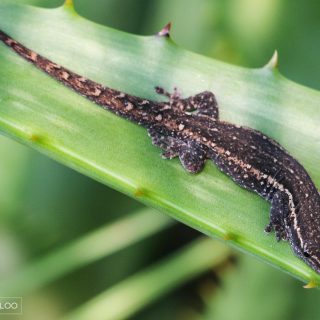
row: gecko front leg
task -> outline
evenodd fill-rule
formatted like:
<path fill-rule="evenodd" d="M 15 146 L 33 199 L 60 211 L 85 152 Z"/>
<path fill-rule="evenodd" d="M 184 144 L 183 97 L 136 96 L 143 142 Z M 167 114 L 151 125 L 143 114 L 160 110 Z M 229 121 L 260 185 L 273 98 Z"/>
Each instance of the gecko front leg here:
<path fill-rule="evenodd" d="M 204 165 L 206 158 L 206 152 L 204 149 L 204 147 L 193 141 L 184 142 L 178 138 L 175 138 L 171 136 L 167 136 L 160 133 L 154 128 L 148 129 L 148 133 L 152 140 L 153 144 L 159 147 L 163 150 L 162 157 L 166 159 L 171 159 L 177 157 L 179 157 L 181 163 L 184 168 L 190 173 L 197 173 L 201 171 Z"/>
<path fill-rule="evenodd" d="M 169 106 L 173 111 L 182 113 L 196 111 L 196 115 L 205 116 L 210 118 L 213 120 L 219 120 L 219 112 L 216 100 L 214 94 L 210 91 L 204 91 L 200 93 L 190 97 L 183 99 L 178 92 L 177 88 L 174 88 L 174 92 L 172 94 L 160 87 L 155 87 L 155 89 L 158 94 L 166 96 L 169 100 Z M 167 104 L 163 103 L 162 104 L 166 109 Z"/>

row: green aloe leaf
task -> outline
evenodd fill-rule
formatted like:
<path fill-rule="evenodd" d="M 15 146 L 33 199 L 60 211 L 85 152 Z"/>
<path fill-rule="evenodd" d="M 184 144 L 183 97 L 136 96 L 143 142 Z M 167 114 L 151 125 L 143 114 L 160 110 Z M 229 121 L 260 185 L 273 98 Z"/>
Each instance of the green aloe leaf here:
<path fill-rule="evenodd" d="M 202 274 L 211 267 L 216 266 L 224 262 L 230 254 L 230 250 L 225 246 L 208 238 L 199 238 L 168 257 L 144 269 L 120 282 L 91 299 L 64 317 L 63 320 L 83 320 L 87 319 L 106 320 L 110 319 L 114 320 L 127 319 L 142 308 L 166 294 L 171 292 L 185 282 Z"/>
<path fill-rule="evenodd" d="M 268 221 L 269 205 L 256 195 L 240 188 L 217 169 L 213 164 L 208 162 L 203 172 L 197 175 L 191 175 L 185 172 L 177 160 L 165 161 L 160 158 L 160 150 L 152 145 L 145 129 L 103 110 L 47 76 L 0 43 L 0 130 L 7 135 L 46 154 L 51 157 L 144 203 L 166 212 L 178 220 L 214 237 L 228 239 L 230 244 L 250 253 L 304 281 L 320 283 L 320 277 L 293 254 L 286 242 L 277 243 L 274 237 L 266 235 L 263 230 Z M 320 185 L 320 170 L 318 164 L 320 158 L 319 93 L 284 79 L 272 65 L 259 69 L 245 69 L 210 59 L 182 49 L 169 38 L 154 36 L 145 37 L 128 34 L 95 24 L 80 17 L 69 4 L 55 9 L 48 9 L 2 4 L 0 8 L 0 28 L 30 48 L 82 75 L 116 89 L 145 98 L 160 99 L 154 92 L 154 86 L 159 85 L 171 90 L 176 85 L 185 97 L 203 90 L 211 90 L 216 93 L 223 120 L 256 128 L 280 142 L 296 158 L 305 166 L 316 184 Z"/>
<path fill-rule="evenodd" d="M 14 295 L 18 293 L 21 295 L 39 288 L 79 268 L 111 255 L 127 247 L 145 239 L 173 225 L 174 220 L 167 217 L 150 208 L 143 208 L 113 223 L 110 223 L 55 250 L 53 250 L 47 255 L 25 266 L 19 271 L 14 272 L 12 276 L 5 279 L 0 282 L 0 294 L 5 295 Z M 154 216 L 150 220 L 150 215 Z M 122 234 L 121 239 L 118 234 Z"/>

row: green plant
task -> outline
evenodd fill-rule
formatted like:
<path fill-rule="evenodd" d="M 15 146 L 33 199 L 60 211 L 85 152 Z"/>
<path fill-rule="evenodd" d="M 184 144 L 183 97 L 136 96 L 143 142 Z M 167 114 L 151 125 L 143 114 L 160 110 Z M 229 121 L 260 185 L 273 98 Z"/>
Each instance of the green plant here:
<path fill-rule="evenodd" d="M 184 172 L 177 160 L 165 161 L 160 158 L 158 149 L 152 145 L 144 129 L 102 110 L 54 81 L 1 45 L 0 50 L 0 128 L 3 133 L 50 156 L 58 161 L 147 204 L 169 214 L 178 220 L 210 236 L 227 239 L 230 244 L 253 254 L 304 281 L 318 284 L 320 277 L 296 257 L 286 243 L 276 243 L 274 237 L 265 235 L 263 229 L 268 220 L 268 204 L 255 195 L 241 189 L 220 172 L 213 164 L 209 163 L 201 174 L 192 176 Z M 197 55 L 180 48 L 171 39 L 154 36 L 144 37 L 127 34 L 89 22 L 76 14 L 70 5 L 48 10 L 21 6 L 0 5 L 1 28 L 32 49 L 80 74 L 111 87 L 139 96 L 154 99 L 161 99 L 152 91 L 155 84 L 171 89 L 177 85 L 185 96 L 207 89 L 216 92 L 220 106 L 222 119 L 259 129 L 280 142 L 306 167 L 316 184 L 320 182 L 320 175 L 314 162 L 320 151 L 313 147 L 319 136 L 316 114 L 319 93 L 284 79 L 276 69 L 274 61 L 261 69 L 247 69 L 233 66 Z"/>

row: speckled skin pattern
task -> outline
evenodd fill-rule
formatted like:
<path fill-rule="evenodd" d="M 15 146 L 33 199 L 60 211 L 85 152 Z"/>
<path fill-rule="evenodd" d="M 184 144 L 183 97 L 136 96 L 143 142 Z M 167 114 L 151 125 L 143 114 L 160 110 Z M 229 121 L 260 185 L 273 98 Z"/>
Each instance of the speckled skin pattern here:
<path fill-rule="evenodd" d="M 289 241 L 295 253 L 320 274 L 320 196 L 310 177 L 303 167 L 282 147 L 275 141 L 258 131 L 245 127 L 235 125 L 219 120 L 219 113 L 215 97 L 212 92 L 205 91 L 185 99 L 180 98 L 178 93 L 169 94 L 161 88 L 156 87 L 157 92 L 167 97 L 165 102 L 156 102 L 140 98 L 109 88 L 85 78 L 57 64 L 30 50 L 0 31 L 0 40 L 21 56 L 63 84 L 92 101 L 103 108 L 147 128 L 153 144 L 163 149 L 163 158 L 170 159 L 178 156 L 182 165 L 189 173 L 198 173 L 203 167 L 206 159 L 210 159 L 226 174 L 239 185 L 244 188 L 257 193 L 271 203 L 270 222 L 265 229 L 266 233 L 274 230 L 278 241 L 282 239 Z"/>

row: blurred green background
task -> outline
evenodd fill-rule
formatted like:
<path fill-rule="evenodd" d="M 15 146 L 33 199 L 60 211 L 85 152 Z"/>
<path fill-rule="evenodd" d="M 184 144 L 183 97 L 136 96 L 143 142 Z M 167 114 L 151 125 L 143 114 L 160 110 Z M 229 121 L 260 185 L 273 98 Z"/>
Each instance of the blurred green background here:
<path fill-rule="evenodd" d="M 268 62 L 275 48 L 279 51 L 281 73 L 290 79 L 316 89 L 320 89 L 320 67 L 319 63 L 320 41 L 320 2 L 313 0 L 307 2 L 283 0 L 121 0 L 74 0 L 75 9 L 81 15 L 91 20 L 128 32 L 147 35 L 155 33 L 169 21 L 173 22 L 172 37 L 180 45 L 195 52 L 231 63 L 247 67 L 260 67 Z M 0 282 L 15 275 L 26 266 L 88 234 L 115 221 L 126 218 L 142 207 L 139 203 L 111 189 L 58 164 L 43 156 L 6 138 L 0 136 Z M 320 291 L 303 289 L 301 283 L 274 269 L 238 252 L 233 252 L 215 267 L 190 275 L 178 286 L 173 283 L 165 293 L 156 295 L 153 303 L 149 304 L 146 299 L 131 319 L 216 319 L 220 320 L 237 319 L 319 319 Z M 112 255 L 86 265 L 43 286 L 23 293 L 24 309 L 23 319 L 57 319 L 116 284 L 125 282 L 130 277 L 152 265 L 160 265 L 165 258 L 200 236 L 196 231 L 168 220 L 167 225 L 137 243 L 126 246 Z M 60 0 L 22 0 L 9 2 L 25 3 L 46 7 L 53 7 L 63 4 Z M 125 234 L 131 230 L 121 230 L 114 237 L 115 242 Z M 168 275 L 182 272 L 174 267 L 166 271 Z M 152 280 L 155 287 L 162 279 L 155 276 Z M 148 218 L 151 222 L 157 213 L 149 212 Z M 123 295 L 121 302 L 125 306 L 127 297 Z M 19 294 L 19 285 L 15 293 Z M 148 223 L 140 228 L 147 228 Z"/>

